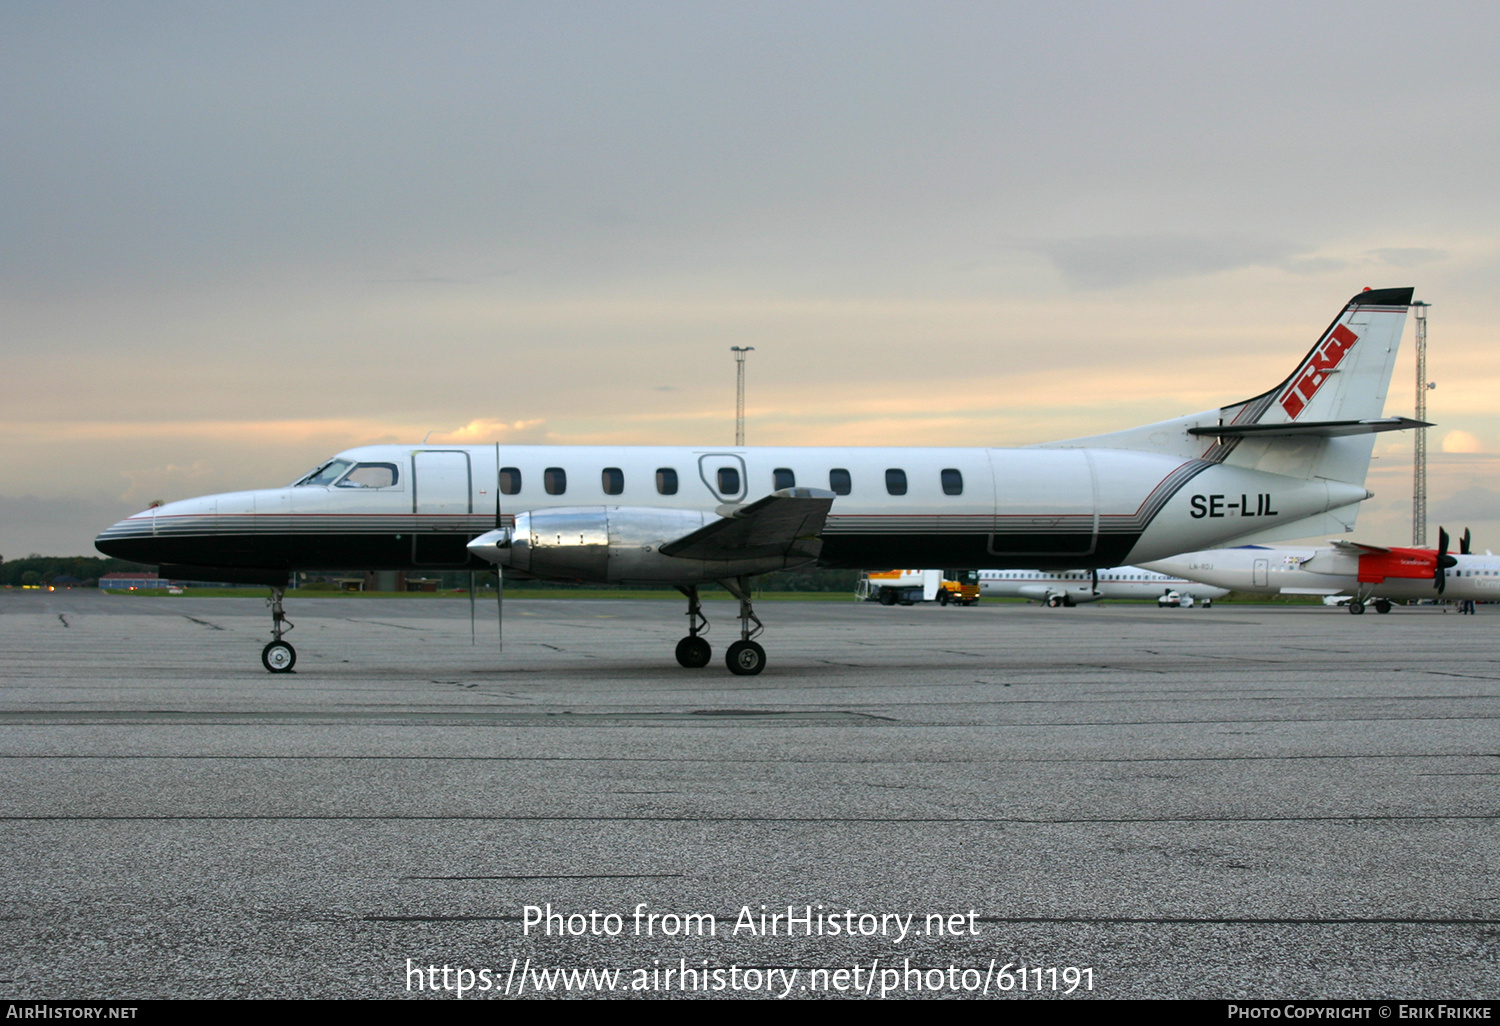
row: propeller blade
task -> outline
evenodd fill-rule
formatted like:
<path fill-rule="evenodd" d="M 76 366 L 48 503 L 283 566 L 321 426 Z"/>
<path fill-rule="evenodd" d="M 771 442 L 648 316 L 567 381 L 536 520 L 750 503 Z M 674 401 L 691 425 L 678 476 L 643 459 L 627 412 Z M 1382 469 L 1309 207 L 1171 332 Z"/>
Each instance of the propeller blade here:
<path fill-rule="evenodd" d="M 1471 533 L 1470 529 L 1466 527 L 1460 542 L 1460 555 L 1471 555 Z"/>
<path fill-rule="evenodd" d="M 476 628 L 476 604 L 475 589 L 476 583 L 475 574 L 472 570 L 469 574 L 469 601 L 471 617 L 471 645 L 477 645 Z"/>
<path fill-rule="evenodd" d="M 1091 568 L 1091 593 L 1096 595 L 1099 594 L 1099 587 L 1098 568 Z"/>
<path fill-rule="evenodd" d="M 1445 593 L 1446 577 L 1446 570 L 1456 565 L 1458 561 L 1447 553 L 1450 539 L 1445 529 L 1440 526 L 1439 531 L 1439 549 L 1435 564 L 1434 576 L 1435 586 L 1440 594 Z"/>
<path fill-rule="evenodd" d="M 496 561 L 495 568 L 495 633 L 499 640 L 499 651 L 505 652 L 505 572 Z M 499 518 L 499 443 L 495 443 L 495 527 L 496 531 L 504 525 Z"/>

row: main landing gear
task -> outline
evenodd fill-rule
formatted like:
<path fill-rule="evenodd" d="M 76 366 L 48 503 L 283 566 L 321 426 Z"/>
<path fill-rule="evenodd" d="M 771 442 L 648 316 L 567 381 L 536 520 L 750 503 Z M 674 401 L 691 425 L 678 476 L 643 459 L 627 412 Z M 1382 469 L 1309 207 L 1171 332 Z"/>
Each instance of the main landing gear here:
<path fill-rule="evenodd" d="M 740 601 L 739 618 L 741 622 L 741 639 L 730 645 L 726 652 L 726 663 L 732 674 L 739 675 L 757 675 L 765 668 L 766 651 L 753 639 L 763 632 L 764 626 L 754 612 L 748 588 L 748 579 L 742 577 L 718 582 Z M 697 586 L 677 587 L 688 598 L 689 634 L 678 642 L 675 655 L 680 665 L 689 668 L 702 668 L 711 661 L 711 647 L 702 635 L 707 633 L 708 623 L 702 612 Z"/>
<path fill-rule="evenodd" d="M 271 597 L 266 601 L 272 612 L 273 629 L 273 640 L 265 646 L 262 652 L 262 662 L 267 671 L 273 673 L 284 673 L 291 672 L 296 662 L 296 653 L 294 648 L 283 639 L 283 635 L 295 626 L 285 618 L 283 603 L 285 586 L 273 586 Z"/>
<path fill-rule="evenodd" d="M 1354 596 L 1348 604 L 1349 612 L 1354 615 L 1360 615 L 1364 613 L 1366 604 L 1369 598 L 1369 590 L 1361 589 Z M 1388 599 L 1378 598 L 1372 603 L 1377 613 L 1382 615 L 1387 614 L 1391 611 L 1392 605 Z"/>
<path fill-rule="evenodd" d="M 765 650 L 752 639 L 764 631 L 764 625 L 753 612 L 747 577 L 719 582 L 739 600 L 739 618 L 741 622 L 741 640 L 730 645 L 726 653 L 726 662 L 729 669 L 734 675 L 757 675 L 764 669 L 766 658 Z"/>
<path fill-rule="evenodd" d="M 702 612 L 697 586 L 677 587 L 688 599 L 689 634 L 678 642 L 676 649 L 676 660 L 685 668 L 703 668 L 711 661 L 712 650 L 710 645 L 701 635 L 707 633 L 709 624 Z"/>

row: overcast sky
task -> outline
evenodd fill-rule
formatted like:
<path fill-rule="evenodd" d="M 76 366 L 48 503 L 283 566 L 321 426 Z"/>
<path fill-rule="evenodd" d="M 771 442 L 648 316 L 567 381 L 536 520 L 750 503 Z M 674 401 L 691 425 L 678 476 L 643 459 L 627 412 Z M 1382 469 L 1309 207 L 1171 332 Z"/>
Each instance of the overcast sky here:
<path fill-rule="evenodd" d="M 1153 421 L 1241 399 L 1281 380 L 1347 298 L 1362 287 L 1414 286 L 1431 310 L 1432 525 L 1473 526 L 1479 547 L 1500 549 L 1500 349 L 1495 343 L 1500 147 L 1500 7 L 1484 4 L 918 3 L 85 3 L 5 1 L 0 14 L 0 320 L 6 448 L 0 485 L 0 555 L 91 553 L 95 533 L 152 500 L 282 484 L 339 448 L 383 440 L 725 444 L 733 439 L 733 345 L 749 345 L 748 440 L 753 444 L 1024 444 Z M 1410 440 L 1383 435 L 1358 538 L 1387 544 L 1410 542 Z M 1411 326 L 1387 413 L 1412 412 Z"/>

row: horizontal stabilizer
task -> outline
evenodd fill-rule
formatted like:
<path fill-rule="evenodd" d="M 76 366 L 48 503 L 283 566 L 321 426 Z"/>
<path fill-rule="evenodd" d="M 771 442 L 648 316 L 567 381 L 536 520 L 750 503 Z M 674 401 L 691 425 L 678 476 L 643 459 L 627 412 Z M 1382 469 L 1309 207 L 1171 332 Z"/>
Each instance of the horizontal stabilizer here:
<path fill-rule="evenodd" d="M 723 518 L 661 546 L 658 551 L 667 556 L 709 560 L 739 560 L 783 555 L 816 558 L 822 549 L 821 533 L 835 496 L 833 492 L 809 488 L 792 488 L 778 491 L 745 506 L 720 508 Z"/>
<path fill-rule="evenodd" d="M 1191 435 L 1223 438 L 1244 437 L 1286 437 L 1290 436 L 1335 437 L 1432 427 L 1431 423 L 1403 417 L 1391 417 L 1378 419 L 1272 424 L 1263 423 L 1189 428 L 1187 433 Z"/>

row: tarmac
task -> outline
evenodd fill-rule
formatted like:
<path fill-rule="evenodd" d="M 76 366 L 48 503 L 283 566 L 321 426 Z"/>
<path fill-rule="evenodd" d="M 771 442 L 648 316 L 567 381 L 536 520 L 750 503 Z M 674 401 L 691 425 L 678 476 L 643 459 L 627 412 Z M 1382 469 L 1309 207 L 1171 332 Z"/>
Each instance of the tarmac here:
<path fill-rule="evenodd" d="M 975 608 L 763 601 L 767 671 L 745 679 L 725 670 L 722 649 L 738 635 L 731 602 L 707 602 L 715 660 L 701 671 L 675 665 L 685 602 L 507 599 L 502 655 L 492 605 L 481 605 L 473 642 L 464 599 L 291 599 L 296 673 L 271 676 L 259 664 L 271 621 L 261 600 L 0 591 L 0 818 L 5 838 L 0 866 L 0 994 L 17 999 L 277 998 L 479 998 L 557 996 L 1488 999 L 1500 993 L 1500 673 L 1497 606 L 1466 617 L 1428 606 L 1355 617 L 1338 608 L 1223 605 L 1191 611 L 1109 603 L 1066 610 L 988 601 Z"/>

